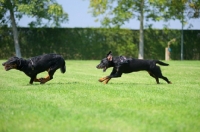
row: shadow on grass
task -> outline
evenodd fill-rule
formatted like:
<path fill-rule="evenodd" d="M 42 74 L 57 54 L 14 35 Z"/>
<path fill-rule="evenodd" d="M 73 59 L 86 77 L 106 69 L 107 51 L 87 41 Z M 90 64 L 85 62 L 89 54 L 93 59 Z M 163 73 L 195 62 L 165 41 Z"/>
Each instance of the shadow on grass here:
<path fill-rule="evenodd" d="M 164 83 L 159 83 L 161 84 L 153 83 L 147 83 L 149 84 L 145 83 L 126 83 L 120 82 L 122 83 L 115 83 L 117 82 L 113 83 L 111 82 L 108 84 L 103 84 L 106 85 L 112 84 L 115 85 L 124 85 L 122 84 L 127 85 L 127 84 L 130 85 L 151 85 L 155 86 L 164 85 L 168 85 L 170 84 Z"/>
<path fill-rule="evenodd" d="M 68 82 L 62 83 L 64 82 L 59 82 L 57 83 L 47 83 L 43 84 L 37 83 L 22 85 L 25 86 L 42 86 L 42 85 L 46 86 L 47 84 L 47 86 L 52 85 L 57 85 L 64 84 L 62 85 L 69 84 L 80 84 L 80 82 Z"/>
<path fill-rule="evenodd" d="M 131 83 L 116 82 L 111 82 L 107 84 L 103 84 L 102 82 L 102 85 L 107 86 L 111 85 L 113 86 L 126 85 L 137 86 L 141 86 L 139 85 L 143 86 L 145 85 L 148 86 L 153 86 L 166 85 L 170 85 L 166 83 L 155 84 L 157 83 L 133 83 L 135 82 Z M 78 84 L 78 85 L 82 84 L 85 85 L 85 83 L 75 81 L 73 82 L 62 82 L 48 83 L 48 82 L 44 84 L 37 83 L 29 84 L 21 85 L 24 86 L 28 87 L 41 86 L 46 86 L 61 85 L 69 85 L 74 84 L 72 85 Z M 97 84 L 99 83 L 98 81 Z"/>

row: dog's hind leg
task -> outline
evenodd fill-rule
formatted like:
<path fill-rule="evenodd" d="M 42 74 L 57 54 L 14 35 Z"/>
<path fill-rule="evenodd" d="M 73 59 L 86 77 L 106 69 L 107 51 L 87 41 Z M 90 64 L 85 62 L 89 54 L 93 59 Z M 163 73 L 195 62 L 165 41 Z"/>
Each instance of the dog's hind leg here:
<path fill-rule="evenodd" d="M 149 71 L 148 70 L 149 75 L 154 78 L 156 79 L 157 84 L 159 84 L 159 78 L 157 77 Z"/>
<path fill-rule="evenodd" d="M 52 67 L 51 67 L 47 70 L 48 74 L 45 78 L 41 78 L 39 79 L 41 83 L 42 84 L 47 83 L 45 82 L 49 81 L 53 79 L 53 76 L 55 72 L 59 67 L 60 66 L 56 65 Z"/>
<path fill-rule="evenodd" d="M 49 69 L 48 74 L 45 78 L 41 78 L 39 79 L 41 84 L 47 83 L 46 82 L 51 80 L 52 78 L 53 80 L 53 76 L 56 70 L 50 70 Z"/>
<path fill-rule="evenodd" d="M 155 73 L 158 74 L 156 76 L 164 80 L 169 84 L 171 84 L 171 83 L 168 79 L 167 77 L 163 76 L 161 71 L 159 67 L 159 72 Z"/>
<path fill-rule="evenodd" d="M 50 80 L 51 80 L 50 77 L 50 75 L 48 75 L 44 78 L 40 78 L 39 80 L 40 84 L 43 84 Z"/>
<path fill-rule="evenodd" d="M 34 82 L 40 82 L 40 80 L 36 78 L 35 77 Z"/>
<path fill-rule="evenodd" d="M 163 76 L 161 71 L 160 67 L 156 66 L 158 67 L 156 67 L 153 69 L 153 73 L 155 77 L 160 78 L 164 80 L 169 84 L 171 84 L 171 83 L 168 79 L 168 78 Z"/>
<path fill-rule="evenodd" d="M 162 76 L 158 77 L 161 78 L 167 82 L 168 84 L 172 84 L 171 81 L 169 81 L 167 77 Z"/>

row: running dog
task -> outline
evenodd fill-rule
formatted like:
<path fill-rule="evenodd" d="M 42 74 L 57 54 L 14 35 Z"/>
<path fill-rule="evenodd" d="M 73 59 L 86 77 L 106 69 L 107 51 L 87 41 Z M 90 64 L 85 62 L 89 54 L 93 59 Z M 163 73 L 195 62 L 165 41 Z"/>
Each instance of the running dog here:
<path fill-rule="evenodd" d="M 99 79 L 99 82 L 104 82 L 104 84 L 106 84 L 111 80 L 109 79 L 114 78 L 121 77 L 123 73 L 127 73 L 136 72 L 143 70 L 147 71 L 151 77 L 155 78 L 155 79 L 158 85 L 159 83 L 159 78 L 163 79 L 164 80 L 169 84 L 171 84 L 167 77 L 165 77 L 162 75 L 160 67 L 155 64 L 158 64 L 163 66 L 167 66 L 170 64 L 167 64 L 158 60 L 144 60 L 131 58 L 127 58 L 123 56 L 118 56 L 116 57 L 112 56 L 111 50 L 104 59 L 102 59 L 100 63 L 95 67 L 98 69 L 103 69 L 104 73 L 105 72 L 107 68 L 113 67 L 113 69 L 110 75 Z"/>
<path fill-rule="evenodd" d="M 55 72 L 59 67 L 62 73 L 65 73 L 66 69 L 65 62 L 64 58 L 60 55 L 56 54 L 45 54 L 39 56 L 33 57 L 29 59 L 25 59 L 16 57 L 12 57 L 2 64 L 5 68 L 6 71 L 13 69 L 19 70 L 23 72 L 28 76 L 30 77 L 30 84 L 33 84 L 33 82 L 40 82 L 40 84 L 43 84 L 52 79 Z M 41 78 L 37 79 L 37 74 L 43 72 L 46 71 L 48 72 L 48 76 L 44 78 Z"/>

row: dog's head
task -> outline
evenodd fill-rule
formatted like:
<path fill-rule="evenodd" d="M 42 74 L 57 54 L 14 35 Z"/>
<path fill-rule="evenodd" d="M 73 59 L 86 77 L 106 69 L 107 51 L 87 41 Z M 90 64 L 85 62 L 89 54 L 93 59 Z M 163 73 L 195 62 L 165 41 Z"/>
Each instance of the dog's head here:
<path fill-rule="evenodd" d="M 11 57 L 11 58 L 6 61 L 7 62 L 2 63 L 2 64 L 5 68 L 6 72 L 7 71 L 11 69 L 17 69 L 17 67 L 18 67 L 20 63 L 20 59 L 17 57 Z"/>
<path fill-rule="evenodd" d="M 112 61 L 113 58 L 111 52 L 110 50 L 106 57 L 101 60 L 100 64 L 97 65 L 96 68 L 101 69 L 103 69 L 103 73 L 104 72 L 108 69 L 106 68 L 112 67 L 113 62 Z"/>

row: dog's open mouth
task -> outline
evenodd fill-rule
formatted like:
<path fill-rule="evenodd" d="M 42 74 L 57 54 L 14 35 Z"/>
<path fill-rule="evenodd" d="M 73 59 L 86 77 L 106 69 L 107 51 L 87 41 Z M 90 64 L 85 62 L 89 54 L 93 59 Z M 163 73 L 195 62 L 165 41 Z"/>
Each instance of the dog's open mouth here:
<path fill-rule="evenodd" d="M 97 69 L 103 69 L 103 71 L 104 73 L 107 69 L 107 67 L 100 67 Z"/>
<path fill-rule="evenodd" d="M 103 71 L 104 73 L 107 69 L 107 67 L 103 67 L 97 66 L 98 69 L 103 69 Z"/>
<path fill-rule="evenodd" d="M 103 69 L 103 71 L 104 73 L 107 69 L 105 66 Z"/>
<path fill-rule="evenodd" d="M 105 67 L 104 68 L 102 67 L 97 69 L 103 69 L 103 73 L 104 72 L 108 69 Z"/>
<path fill-rule="evenodd" d="M 7 71 L 13 68 L 12 65 L 5 65 L 4 67 L 6 71 Z"/>
<path fill-rule="evenodd" d="M 12 69 L 12 67 L 8 65 L 7 65 L 4 67 L 7 72 L 9 70 Z"/>

